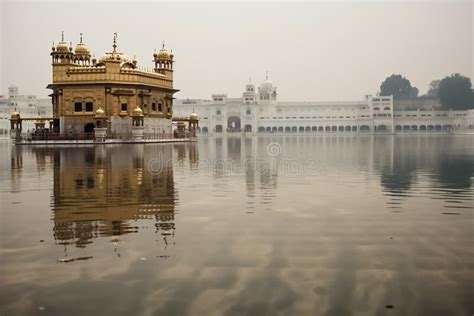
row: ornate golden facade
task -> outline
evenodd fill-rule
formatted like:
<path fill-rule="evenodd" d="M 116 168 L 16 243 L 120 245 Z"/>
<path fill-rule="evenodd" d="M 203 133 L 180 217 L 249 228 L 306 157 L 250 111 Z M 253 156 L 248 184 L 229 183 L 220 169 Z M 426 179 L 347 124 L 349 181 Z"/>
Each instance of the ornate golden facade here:
<path fill-rule="evenodd" d="M 144 134 L 172 133 L 172 108 L 173 94 L 178 91 L 173 88 L 173 71 L 174 55 L 166 50 L 164 45 L 158 53 L 153 53 L 154 68 L 151 72 L 139 67 L 137 59 L 129 59 L 117 49 L 116 33 L 113 42 L 113 50 L 99 59 L 92 58 L 89 50 L 81 38 L 75 49 L 66 43 L 63 35 L 61 41 L 52 47 L 52 83 L 47 87 L 53 91 L 51 95 L 53 106 L 53 128 L 56 133 L 68 134 L 94 133 L 95 123 L 94 118 L 98 112 L 107 118 L 107 134 L 126 135 L 132 133 L 132 119 L 134 111 L 141 110 L 143 115 Z"/>

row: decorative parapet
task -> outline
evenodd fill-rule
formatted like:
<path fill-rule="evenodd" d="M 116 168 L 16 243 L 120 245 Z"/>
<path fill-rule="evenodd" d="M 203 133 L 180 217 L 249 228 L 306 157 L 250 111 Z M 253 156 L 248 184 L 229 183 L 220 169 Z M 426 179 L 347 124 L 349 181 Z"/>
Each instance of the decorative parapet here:
<path fill-rule="evenodd" d="M 63 74 L 54 74 L 54 78 L 53 82 L 56 84 L 60 83 L 83 82 L 99 83 L 108 82 L 117 82 L 137 84 L 147 84 L 172 89 L 173 87 L 173 82 L 162 75 L 161 74 L 149 73 L 137 70 L 128 69 L 126 70 L 122 69 L 119 73 L 108 73 L 105 68 L 90 68 L 72 68 Z"/>

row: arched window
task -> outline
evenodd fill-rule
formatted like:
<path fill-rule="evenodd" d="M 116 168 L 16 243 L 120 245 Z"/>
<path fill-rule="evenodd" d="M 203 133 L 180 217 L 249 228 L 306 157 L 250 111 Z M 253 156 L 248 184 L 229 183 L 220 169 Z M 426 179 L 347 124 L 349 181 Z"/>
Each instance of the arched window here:
<path fill-rule="evenodd" d="M 391 107 L 385 107 L 384 110 L 388 110 L 389 112 L 390 108 Z"/>
<path fill-rule="evenodd" d="M 217 115 L 221 115 L 221 111 L 219 108 L 216 112 Z"/>
<path fill-rule="evenodd" d="M 82 101 L 80 100 L 74 100 L 74 112 L 82 112 Z"/>
<path fill-rule="evenodd" d="M 122 97 L 121 99 L 120 97 L 121 111 L 122 112 L 127 112 L 128 110 L 128 102 L 127 98 Z"/>
<path fill-rule="evenodd" d="M 249 115 L 251 114 L 251 110 L 249 109 L 247 109 L 246 114 Z"/>
<path fill-rule="evenodd" d="M 87 98 L 85 101 L 85 111 L 88 112 L 93 112 L 93 110 L 94 104 L 92 99 L 91 98 Z"/>

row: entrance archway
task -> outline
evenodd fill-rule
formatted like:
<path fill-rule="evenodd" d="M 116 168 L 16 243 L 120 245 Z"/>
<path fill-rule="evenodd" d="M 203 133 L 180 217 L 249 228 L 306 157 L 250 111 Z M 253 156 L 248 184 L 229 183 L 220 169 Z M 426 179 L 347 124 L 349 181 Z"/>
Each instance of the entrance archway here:
<path fill-rule="evenodd" d="M 240 132 L 241 128 L 241 122 L 240 117 L 234 116 L 232 116 L 228 118 L 227 131 L 230 132 Z"/>

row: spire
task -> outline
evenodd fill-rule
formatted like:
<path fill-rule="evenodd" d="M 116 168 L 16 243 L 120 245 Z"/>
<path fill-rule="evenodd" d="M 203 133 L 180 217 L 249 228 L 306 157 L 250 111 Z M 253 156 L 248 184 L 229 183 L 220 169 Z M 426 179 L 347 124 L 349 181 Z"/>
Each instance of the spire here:
<path fill-rule="evenodd" d="M 165 47 L 165 42 L 163 39 L 162 45 L 162 49 L 166 48 Z"/>
<path fill-rule="evenodd" d="M 113 52 L 116 53 L 117 43 L 116 45 L 117 36 L 117 32 L 114 33 L 113 44 Z"/>
<path fill-rule="evenodd" d="M 64 31 L 62 31 L 61 40 L 63 43 L 64 41 Z"/>
<path fill-rule="evenodd" d="M 266 72 L 266 79 L 264 80 L 268 80 L 268 69 Z"/>
<path fill-rule="evenodd" d="M 83 42 L 83 33 L 80 33 L 80 44 L 84 43 Z"/>

